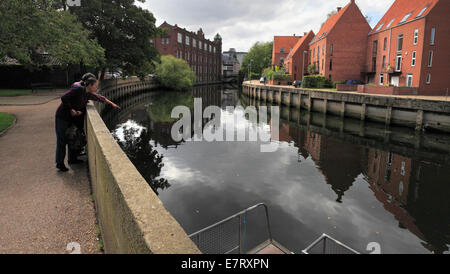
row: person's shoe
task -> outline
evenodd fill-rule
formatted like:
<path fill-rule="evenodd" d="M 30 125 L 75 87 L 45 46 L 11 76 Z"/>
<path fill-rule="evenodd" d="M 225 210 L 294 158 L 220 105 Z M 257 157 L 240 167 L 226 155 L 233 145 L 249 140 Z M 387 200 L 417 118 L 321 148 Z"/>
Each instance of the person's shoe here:
<path fill-rule="evenodd" d="M 57 164 L 57 165 L 56 167 L 62 172 L 66 172 L 70 170 L 63 164 Z"/>
<path fill-rule="evenodd" d="M 83 160 L 75 159 L 73 160 L 69 160 L 68 163 L 69 164 L 71 165 L 76 164 L 81 164 L 85 162 Z"/>

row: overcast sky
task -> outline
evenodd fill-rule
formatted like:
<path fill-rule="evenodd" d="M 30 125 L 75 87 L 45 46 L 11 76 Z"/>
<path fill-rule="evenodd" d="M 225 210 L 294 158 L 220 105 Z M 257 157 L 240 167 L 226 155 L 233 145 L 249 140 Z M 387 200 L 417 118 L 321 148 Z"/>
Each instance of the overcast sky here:
<path fill-rule="evenodd" d="M 216 33 L 220 33 L 223 39 L 223 51 L 234 48 L 238 51 L 248 51 L 253 44 L 258 41 L 272 41 L 274 35 L 300 35 L 311 30 L 317 33 L 329 12 L 337 7 L 344 7 L 350 0 L 226 0 L 147 0 L 144 4 L 137 2 L 141 6 L 151 11 L 157 20 L 157 27 L 165 21 L 171 24 L 176 24 L 191 31 L 196 31 L 201 27 L 205 33 L 205 37 L 212 40 Z M 355 0 L 364 15 L 368 15 L 372 18 L 370 25 L 374 27 L 395 0 Z"/>

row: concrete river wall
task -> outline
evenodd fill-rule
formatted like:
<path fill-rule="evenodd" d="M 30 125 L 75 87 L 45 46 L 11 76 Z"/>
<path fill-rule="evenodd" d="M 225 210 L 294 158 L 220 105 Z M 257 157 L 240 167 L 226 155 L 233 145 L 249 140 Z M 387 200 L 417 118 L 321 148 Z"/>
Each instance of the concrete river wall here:
<path fill-rule="evenodd" d="M 85 124 L 88 144 L 87 149 L 90 175 L 96 207 L 97 214 L 101 229 L 106 253 L 142 253 L 165 254 L 199 254 L 200 252 L 196 245 L 192 242 L 179 224 L 165 208 L 160 200 L 127 157 L 110 133 L 99 114 L 104 105 L 90 103 L 87 108 L 86 122 Z M 137 79 L 129 79 L 127 80 L 113 80 L 102 82 L 100 93 L 112 100 L 119 97 L 128 96 L 136 91 L 150 89 L 156 86 L 149 81 L 142 82 Z"/>
<path fill-rule="evenodd" d="M 243 93 L 251 98 L 255 98 L 261 101 L 277 104 L 306 109 L 309 111 L 335 115 L 377 122 L 387 125 L 396 125 L 414 128 L 419 131 L 429 129 L 450 133 L 450 101 L 422 98 L 411 96 L 398 96 L 382 95 L 362 94 L 351 92 L 343 92 L 316 90 L 309 90 L 284 86 L 265 85 L 253 82 L 244 82 L 243 87 Z"/>

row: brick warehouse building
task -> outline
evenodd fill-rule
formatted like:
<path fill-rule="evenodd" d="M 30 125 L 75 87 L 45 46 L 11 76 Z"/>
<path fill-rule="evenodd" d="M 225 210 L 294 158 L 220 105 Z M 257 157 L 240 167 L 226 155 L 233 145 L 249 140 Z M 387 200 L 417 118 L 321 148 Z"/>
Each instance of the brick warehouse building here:
<path fill-rule="evenodd" d="M 379 86 L 388 85 L 418 88 L 414 93 L 422 95 L 446 95 L 450 84 L 450 71 L 449 67 L 450 55 L 449 49 L 450 45 L 450 1 L 446 0 L 396 0 L 383 17 L 369 34 L 366 62 L 367 70 L 366 81 Z M 389 93 L 388 89 L 376 89 L 376 93 Z"/>
<path fill-rule="evenodd" d="M 166 29 L 166 33 L 160 37 L 154 39 L 154 45 L 161 55 L 170 55 L 185 60 L 196 74 L 197 83 L 209 83 L 220 82 L 222 79 L 222 39 L 219 34 L 216 35 L 213 41 L 206 39 L 201 28 L 195 33 L 179 27 L 176 24 L 173 26 L 165 22 L 158 28 Z"/>
<path fill-rule="evenodd" d="M 326 21 L 317 34 L 311 42 L 309 48 L 309 64 L 314 64 L 317 72 L 332 81 L 359 80 L 363 80 L 363 73 L 365 65 L 368 33 L 372 30 L 370 26 L 358 7 L 355 2 L 355 0 L 351 0 L 350 3 L 343 8 L 337 8 L 337 12 Z"/>
<path fill-rule="evenodd" d="M 293 49 L 295 45 L 302 37 L 303 36 L 296 36 L 295 34 L 292 36 L 274 36 L 273 48 L 272 55 L 272 67 L 276 66 L 280 67 L 284 67 L 284 63 L 286 59 L 289 54 Z"/>
<path fill-rule="evenodd" d="M 289 73 L 292 77 L 292 80 L 302 80 L 302 76 L 306 73 L 308 64 L 308 54 L 309 44 L 314 37 L 314 33 L 315 32 L 311 31 L 304 35 L 295 45 L 292 51 L 288 55 L 285 60 L 285 64 L 284 66 Z"/>

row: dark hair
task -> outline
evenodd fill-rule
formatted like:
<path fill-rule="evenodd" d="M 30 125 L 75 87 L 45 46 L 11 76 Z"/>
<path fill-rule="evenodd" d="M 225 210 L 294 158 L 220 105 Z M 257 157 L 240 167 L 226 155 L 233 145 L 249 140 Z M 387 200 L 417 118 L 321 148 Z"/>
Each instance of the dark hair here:
<path fill-rule="evenodd" d="M 87 86 L 94 84 L 95 84 L 96 81 L 97 83 L 97 79 L 94 74 L 90 73 L 87 73 L 83 75 L 81 81 L 80 80 L 81 85 L 86 87 Z"/>

